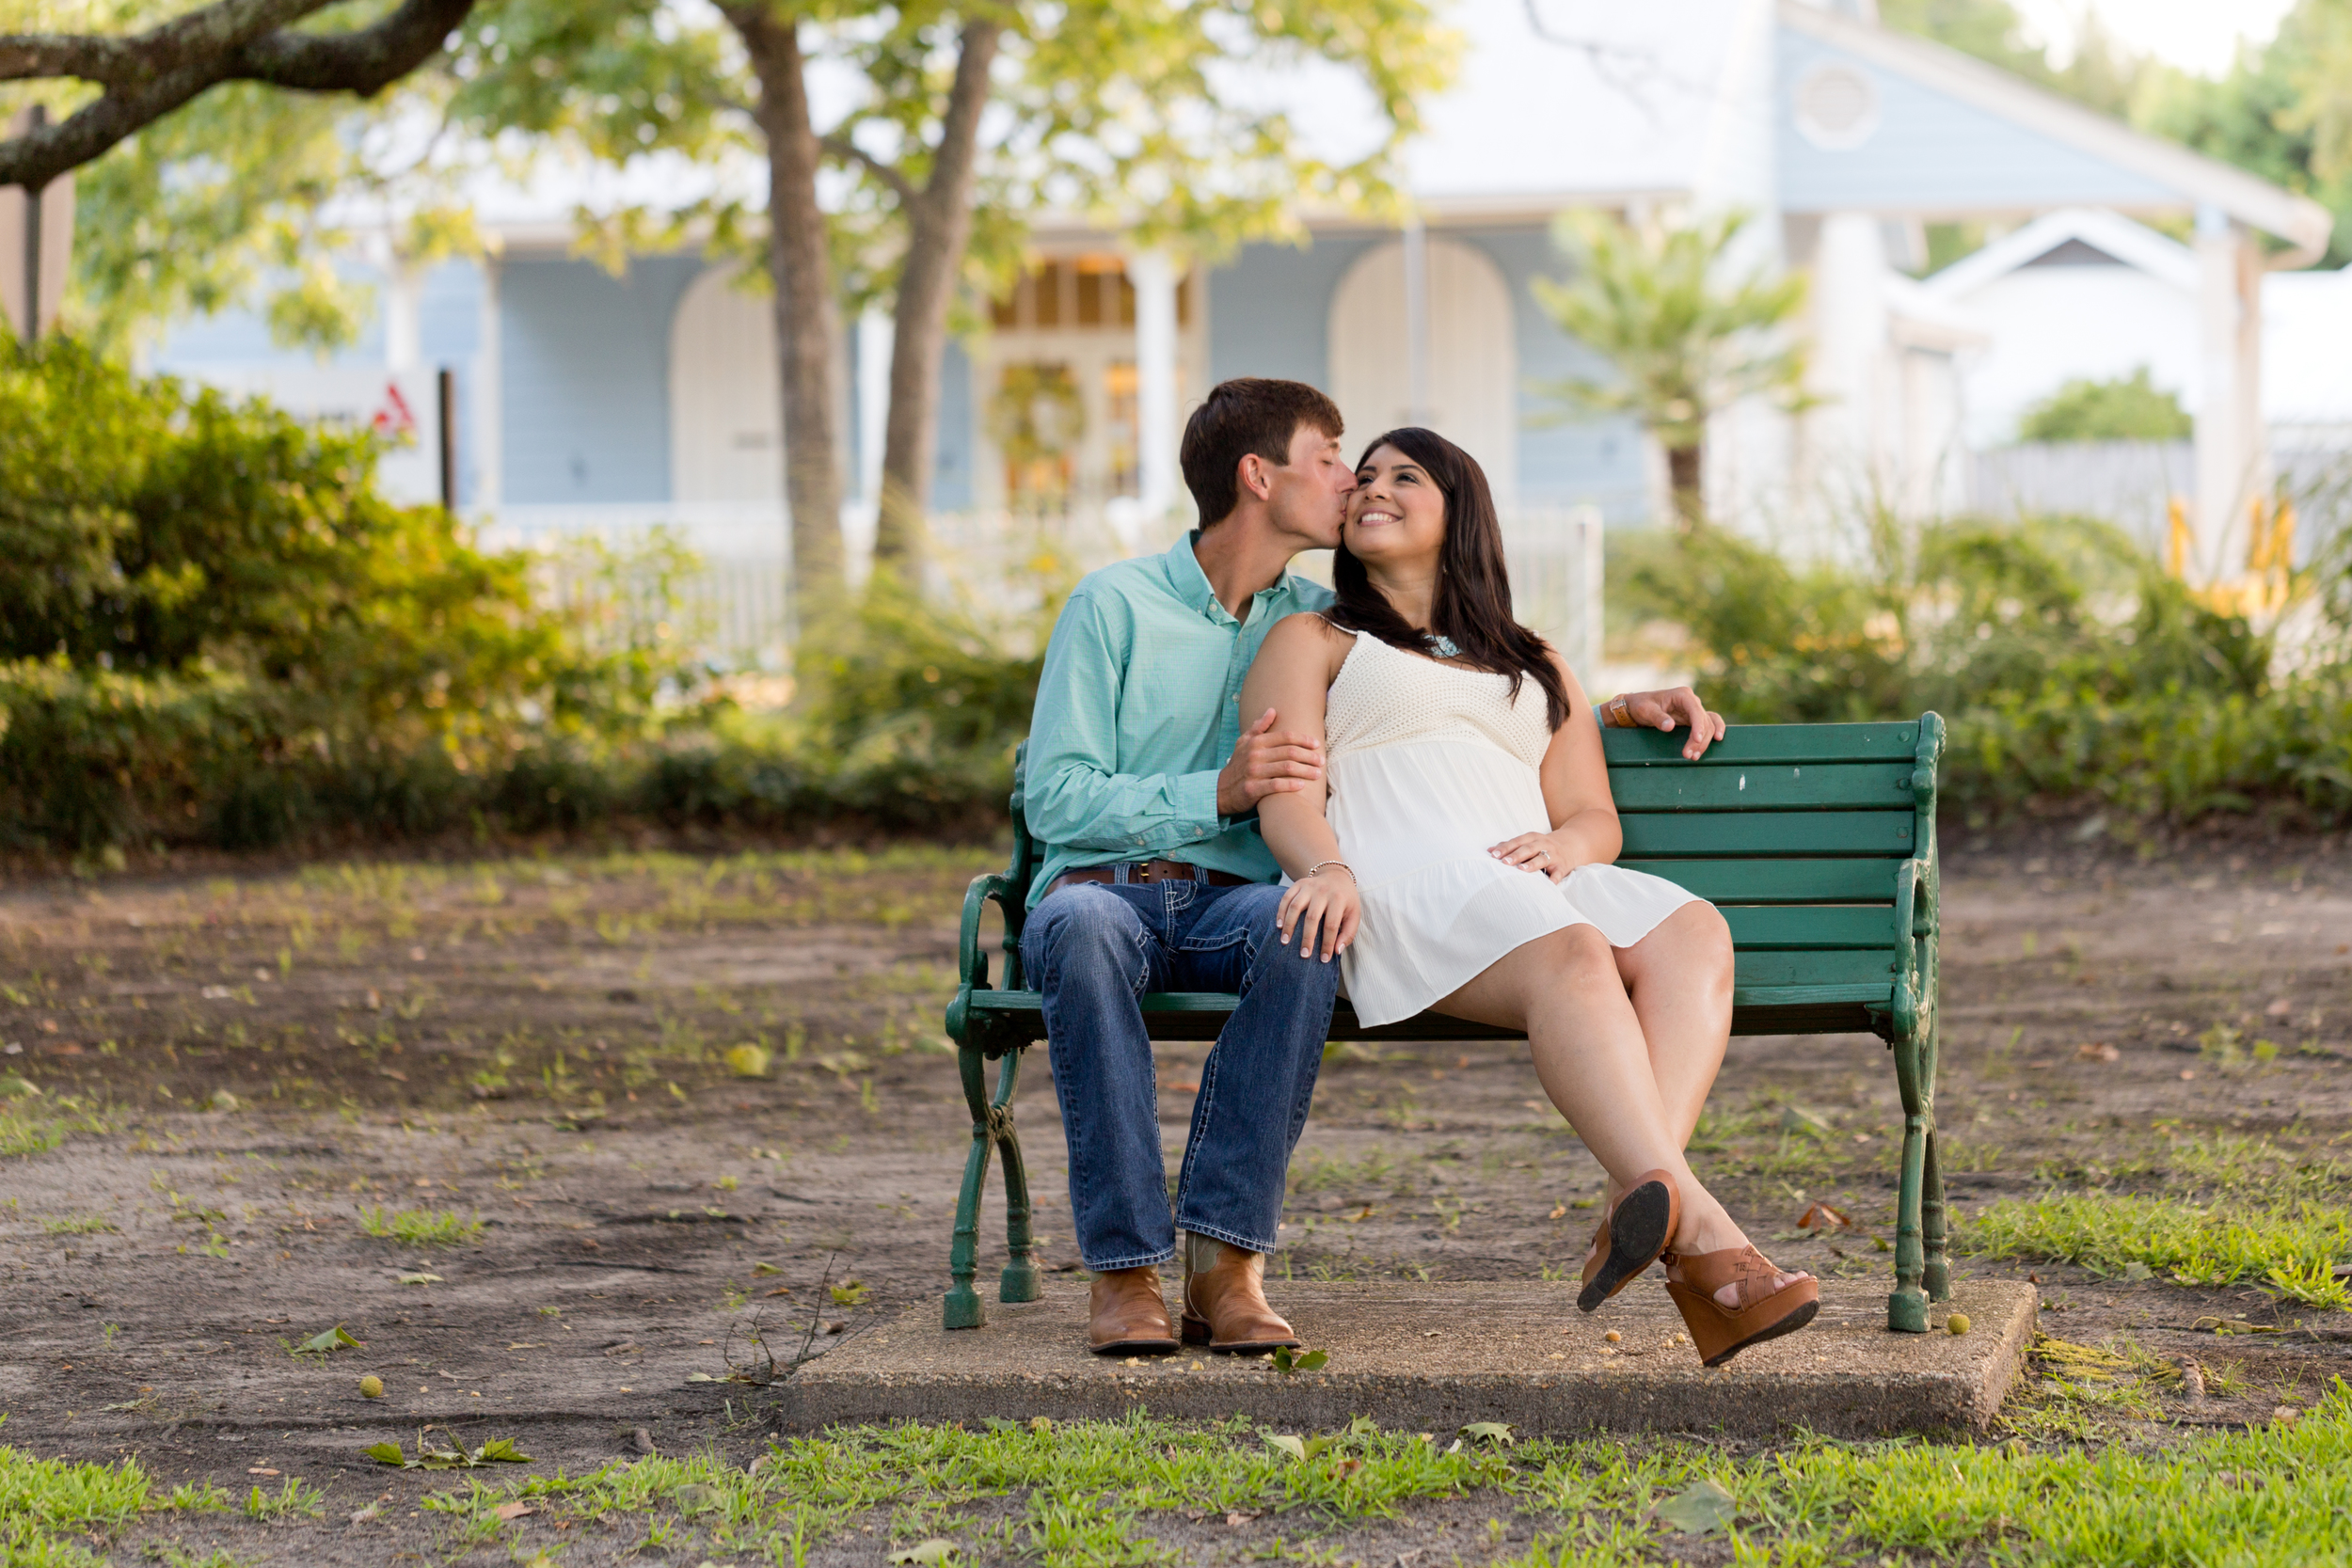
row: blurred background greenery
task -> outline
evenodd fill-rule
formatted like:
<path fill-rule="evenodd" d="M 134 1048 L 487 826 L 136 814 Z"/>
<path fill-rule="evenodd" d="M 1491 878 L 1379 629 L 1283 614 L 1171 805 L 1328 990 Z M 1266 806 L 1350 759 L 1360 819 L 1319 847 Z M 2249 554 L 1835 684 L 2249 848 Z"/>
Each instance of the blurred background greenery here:
<path fill-rule="evenodd" d="M 689 559 L 571 562 L 628 590 L 555 596 L 534 557 L 482 550 L 440 509 L 394 507 L 374 492 L 375 440 L 134 373 L 63 339 L 38 353 L 0 350 L 0 848 L 103 863 L 186 845 L 247 849 L 340 840 L 529 834 L 642 824 L 802 833 L 822 827 L 984 836 L 1002 830 L 1012 748 L 1026 728 L 1044 634 L 1059 600 L 1048 559 L 1041 609 L 1004 621 L 881 575 L 805 627 L 788 706 L 747 705 L 660 611 L 626 609 Z M 1973 824 L 2034 813 L 2106 814 L 2117 826 L 2249 813 L 2318 826 L 2352 820 L 2352 568 L 2342 538 L 2281 592 L 2299 616 L 2217 606 L 2174 580 L 2110 524 L 2061 517 L 1906 522 L 1878 515 L 1855 522 L 1851 548 L 1804 563 L 1708 525 L 1611 537 L 1611 641 L 1662 640 L 1734 721 L 1863 720 L 1941 710 L 1953 724 L 1947 800 Z"/>

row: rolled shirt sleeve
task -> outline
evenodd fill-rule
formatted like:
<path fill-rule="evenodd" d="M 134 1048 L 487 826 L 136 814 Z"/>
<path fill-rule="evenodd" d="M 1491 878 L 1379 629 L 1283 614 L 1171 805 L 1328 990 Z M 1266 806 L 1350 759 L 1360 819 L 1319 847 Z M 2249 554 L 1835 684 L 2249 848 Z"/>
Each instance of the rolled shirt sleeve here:
<path fill-rule="evenodd" d="M 1216 813 L 1216 770 L 1145 773 L 1120 772 L 1119 708 L 1135 631 L 1120 604 L 1084 592 L 1068 602 L 1052 635 L 1042 667 L 1026 765 L 1025 813 L 1030 832 L 1040 841 L 1078 850 L 1146 857 L 1160 855 L 1216 835 L 1230 826 Z"/>

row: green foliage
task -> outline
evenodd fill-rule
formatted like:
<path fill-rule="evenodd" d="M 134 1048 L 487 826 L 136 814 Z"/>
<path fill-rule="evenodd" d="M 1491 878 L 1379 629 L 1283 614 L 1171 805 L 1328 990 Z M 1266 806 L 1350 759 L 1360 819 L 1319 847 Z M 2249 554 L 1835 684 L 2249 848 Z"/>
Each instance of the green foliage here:
<path fill-rule="evenodd" d="M 2141 366 L 2129 376 L 2110 380 L 2071 379 L 2022 415 L 2018 435 L 2019 441 L 2061 443 L 2115 440 L 2169 441 L 2188 438 L 2194 422 L 2172 391 L 2153 387 L 2148 367 Z"/>
<path fill-rule="evenodd" d="M 1710 416 L 1743 397 L 1761 393 L 1797 407 L 1805 367 L 1802 350 L 1777 333 L 1802 309 L 1806 293 L 1803 275 L 1755 268 L 1726 280 L 1726 261 L 1748 220 L 1736 213 L 1669 227 L 1627 225 L 1610 214 L 1581 209 L 1562 214 L 1554 237 L 1575 264 L 1565 283 L 1540 277 L 1533 284 L 1536 299 L 1564 331 L 1609 361 L 1616 374 L 1609 379 L 1575 378 L 1555 384 L 1551 394 L 1574 409 L 1634 415 L 1667 451 L 1678 509 L 1686 524 L 1696 524 L 1704 511 L 1698 490 L 1706 428 Z"/>
<path fill-rule="evenodd" d="M 628 639 L 592 641 L 570 618 L 536 606 L 526 556 L 481 552 L 439 508 L 397 508 L 373 490 L 374 436 L 306 425 L 258 402 L 241 404 L 166 379 L 141 380 L 70 340 L 52 340 L 36 355 L 0 341 L 0 556 L 23 567 L 0 576 L 0 842 L 80 851 L 145 839 L 199 837 L 231 847 L 271 844 L 326 822 L 414 832 L 450 825 L 452 800 L 495 811 L 516 784 L 533 791 L 528 818 L 544 821 L 562 796 L 564 761 L 650 728 L 661 690 L 689 674 L 673 653 Z"/>
<path fill-rule="evenodd" d="M 1702 652 L 1701 689 L 1736 722 L 1867 721 L 1935 709 L 1950 720 L 1946 798 L 1963 806 L 2007 812 L 2042 800 L 2091 799 L 2132 816 L 2185 819 L 2278 802 L 2323 821 L 2352 818 L 2352 669 L 2339 658 L 2273 681 L 2271 639 L 2239 616 L 2217 612 L 2158 572 L 2109 524 L 2040 516 L 2007 525 L 1971 517 L 1913 529 L 1881 517 L 1866 529 L 1858 565 L 1827 561 L 1797 565 L 1760 544 L 1715 531 L 1677 541 L 1653 535 L 1619 548 L 1627 596 L 1640 613 L 1681 622 Z"/>

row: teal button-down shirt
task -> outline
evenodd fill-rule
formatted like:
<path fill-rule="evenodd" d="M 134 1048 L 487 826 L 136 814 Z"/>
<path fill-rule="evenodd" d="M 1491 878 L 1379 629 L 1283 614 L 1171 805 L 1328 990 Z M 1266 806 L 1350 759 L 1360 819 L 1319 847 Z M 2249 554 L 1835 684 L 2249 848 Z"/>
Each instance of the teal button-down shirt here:
<path fill-rule="evenodd" d="M 1247 621 L 1237 621 L 1217 600 L 1193 552 L 1194 533 L 1162 555 L 1130 560 L 1089 575 L 1078 584 L 1061 612 L 1045 655 L 1026 757 L 1025 818 L 1043 858 L 1028 897 L 1034 907 L 1056 878 L 1072 868 L 1163 857 L 1265 882 L 1279 871 L 1252 817 L 1228 818 L 1216 811 L 1216 779 L 1239 737 L 1238 698 L 1246 673 L 1271 627 L 1289 613 L 1327 609 L 1330 591 L 1290 573 L 1254 595 Z"/>

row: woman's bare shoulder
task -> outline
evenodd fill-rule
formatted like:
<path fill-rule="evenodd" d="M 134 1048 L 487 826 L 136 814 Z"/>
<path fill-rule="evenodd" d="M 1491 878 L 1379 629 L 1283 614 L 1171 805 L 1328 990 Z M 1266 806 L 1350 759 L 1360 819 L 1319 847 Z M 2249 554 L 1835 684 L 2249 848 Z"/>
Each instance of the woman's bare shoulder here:
<path fill-rule="evenodd" d="M 1287 662 L 1293 660 L 1325 666 L 1327 674 L 1334 672 L 1355 641 L 1354 636 L 1333 626 L 1324 614 L 1314 611 L 1299 611 L 1284 617 L 1269 630 L 1260 655 Z"/>

